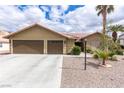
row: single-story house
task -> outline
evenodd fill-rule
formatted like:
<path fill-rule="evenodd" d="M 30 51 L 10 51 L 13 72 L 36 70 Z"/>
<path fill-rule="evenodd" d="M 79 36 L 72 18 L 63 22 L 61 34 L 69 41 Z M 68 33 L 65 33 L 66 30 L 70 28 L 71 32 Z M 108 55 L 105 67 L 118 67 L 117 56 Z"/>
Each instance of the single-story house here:
<path fill-rule="evenodd" d="M 124 46 L 124 34 L 122 34 L 119 36 L 120 44 L 120 45 Z"/>
<path fill-rule="evenodd" d="M 96 47 L 100 46 L 100 39 L 101 33 L 97 32 L 91 34 L 77 33 L 67 33 L 57 32 L 45 27 L 40 24 L 33 24 L 33 25 L 26 27 L 16 32 L 10 34 L 4 37 L 10 40 L 10 49 L 11 53 L 18 54 L 65 54 L 69 53 L 74 45 L 79 45 L 82 49 L 83 51 L 83 43 L 84 39 L 87 39 L 87 44 L 91 46 Z"/>
<path fill-rule="evenodd" d="M 9 40 L 2 37 L 4 37 L 4 36 L 9 34 L 9 32 L 4 31 L 0 31 L 0 54 L 3 53 L 9 53 Z"/>
<path fill-rule="evenodd" d="M 13 33 L 6 36 L 4 37 L 10 40 L 10 47 L 11 47 L 10 49 L 11 53 L 18 54 L 65 54 L 69 52 L 74 45 L 75 39 L 71 36 L 66 35 L 52 30 L 43 26 L 39 24 L 34 24 L 30 26 L 29 26 L 18 31 Z"/>

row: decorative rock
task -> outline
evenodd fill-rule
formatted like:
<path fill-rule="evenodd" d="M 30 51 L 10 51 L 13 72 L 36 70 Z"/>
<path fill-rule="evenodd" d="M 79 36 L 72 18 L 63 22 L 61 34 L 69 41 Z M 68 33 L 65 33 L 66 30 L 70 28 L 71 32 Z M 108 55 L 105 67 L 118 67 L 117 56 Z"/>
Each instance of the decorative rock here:
<path fill-rule="evenodd" d="M 112 67 L 112 65 L 108 64 L 104 65 L 100 65 L 100 66 L 108 68 Z"/>

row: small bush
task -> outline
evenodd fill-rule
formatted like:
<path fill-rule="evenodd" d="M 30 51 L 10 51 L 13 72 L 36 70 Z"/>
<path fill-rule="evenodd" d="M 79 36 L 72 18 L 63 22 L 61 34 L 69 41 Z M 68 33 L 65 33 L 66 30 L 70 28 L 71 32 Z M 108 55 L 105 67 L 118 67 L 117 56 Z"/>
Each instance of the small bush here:
<path fill-rule="evenodd" d="M 71 53 L 74 55 L 80 55 L 81 51 L 81 48 L 78 46 L 74 46 L 72 49 Z"/>
<path fill-rule="evenodd" d="M 116 55 L 123 55 L 123 51 L 121 50 L 117 50 L 115 51 Z"/>
<path fill-rule="evenodd" d="M 98 59 L 98 56 L 95 52 L 93 55 L 93 58 Z"/>
<path fill-rule="evenodd" d="M 91 53 L 93 51 L 89 48 L 87 48 L 86 51 L 87 53 Z"/>
<path fill-rule="evenodd" d="M 102 63 L 104 66 L 106 63 L 106 61 L 109 57 L 109 52 L 105 50 L 101 50 L 97 49 L 95 52 L 98 56 L 99 59 L 102 59 L 103 62 Z"/>
<path fill-rule="evenodd" d="M 109 53 L 109 57 L 112 58 L 116 53 L 114 51 L 110 51 Z"/>
<path fill-rule="evenodd" d="M 108 52 L 104 50 L 98 50 L 100 49 L 96 50 L 95 52 L 98 56 L 99 58 L 106 59 L 109 57 L 109 52 Z"/>

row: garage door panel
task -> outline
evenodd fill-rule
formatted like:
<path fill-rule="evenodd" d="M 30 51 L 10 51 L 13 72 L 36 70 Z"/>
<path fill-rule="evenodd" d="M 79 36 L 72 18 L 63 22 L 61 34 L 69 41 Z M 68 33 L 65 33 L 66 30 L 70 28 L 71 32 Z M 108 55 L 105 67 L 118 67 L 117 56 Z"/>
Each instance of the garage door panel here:
<path fill-rule="evenodd" d="M 63 54 L 63 41 L 61 40 L 48 40 L 47 45 L 47 53 L 50 54 Z"/>
<path fill-rule="evenodd" d="M 43 40 L 14 40 L 13 43 L 13 53 L 18 54 L 43 54 L 43 49 L 44 45 Z"/>

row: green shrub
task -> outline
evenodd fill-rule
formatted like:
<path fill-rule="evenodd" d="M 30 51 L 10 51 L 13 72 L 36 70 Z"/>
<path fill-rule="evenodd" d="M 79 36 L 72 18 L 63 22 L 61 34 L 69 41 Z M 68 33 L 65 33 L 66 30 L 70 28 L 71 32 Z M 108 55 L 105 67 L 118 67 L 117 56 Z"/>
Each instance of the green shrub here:
<path fill-rule="evenodd" d="M 103 50 L 96 50 L 96 54 L 97 54 L 99 58 L 107 59 L 109 57 L 109 53 L 107 51 Z"/>
<path fill-rule="evenodd" d="M 98 59 L 98 56 L 95 52 L 93 55 L 93 58 Z"/>
<path fill-rule="evenodd" d="M 116 53 L 115 51 L 110 51 L 109 54 L 109 60 L 116 61 L 117 61 L 117 57 L 116 56 L 115 57 Z"/>
<path fill-rule="evenodd" d="M 81 51 L 81 48 L 78 46 L 74 46 L 72 49 L 71 53 L 74 55 L 80 55 Z"/>
<path fill-rule="evenodd" d="M 121 50 L 117 50 L 115 51 L 116 55 L 123 55 L 123 51 Z"/>
<path fill-rule="evenodd" d="M 87 53 L 91 53 L 93 51 L 89 48 L 87 48 L 86 51 Z"/>
<path fill-rule="evenodd" d="M 110 51 L 109 54 L 109 56 L 112 60 L 112 58 L 116 53 L 114 51 Z"/>

